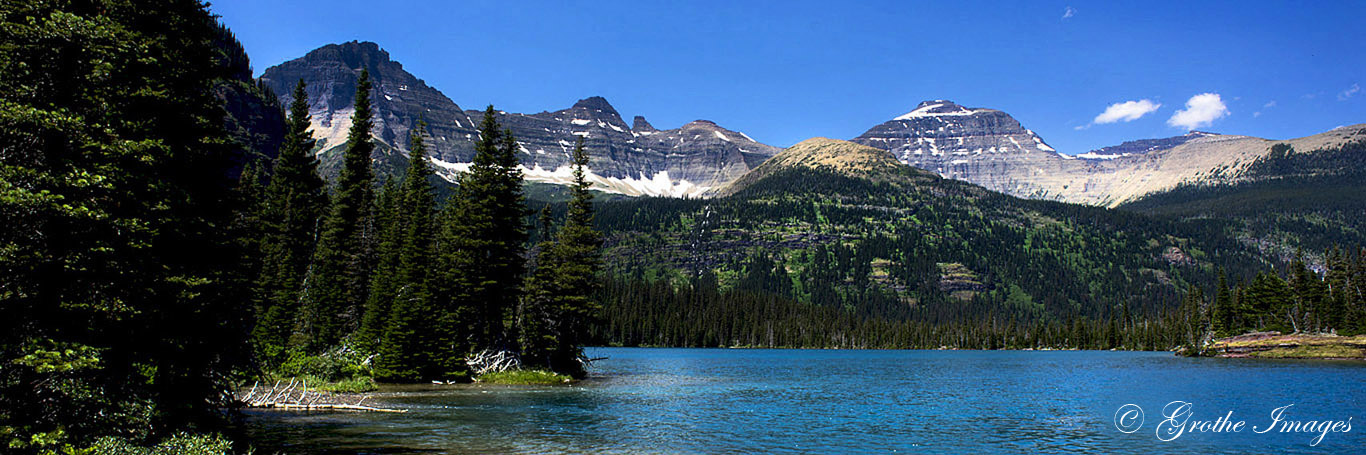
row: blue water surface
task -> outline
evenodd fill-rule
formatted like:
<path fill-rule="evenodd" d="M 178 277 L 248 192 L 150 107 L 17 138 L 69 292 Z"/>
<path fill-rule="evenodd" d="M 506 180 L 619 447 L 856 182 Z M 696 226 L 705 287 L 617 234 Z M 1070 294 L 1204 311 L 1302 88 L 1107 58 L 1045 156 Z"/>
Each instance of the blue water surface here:
<path fill-rule="evenodd" d="M 592 348 L 588 355 L 607 358 L 596 362 L 590 379 L 572 385 L 535 387 L 480 385 L 430 386 L 385 389 L 371 400 L 411 411 L 405 414 L 250 412 L 242 425 L 264 453 L 909 453 L 1366 453 L 1366 363 L 1355 361 L 1283 361 L 1240 359 L 1190 359 L 1157 352 L 1035 351 L 891 351 Z M 1245 421 L 1242 431 L 1163 433 L 1164 408 L 1174 401 L 1190 402 L 1187 422 L 1213 420 L 1232 412 L 1231 422 Z M 1280 412 L 1283 420 L 1301 422 L 1300 431 L 1267 430 L 1274 409 L 1289 405 Z M 1349 421 L 1352 429 L 1319 435 L 1315 421 Z M 1115 422 L 1125 404 L 1143 411 Z"/>

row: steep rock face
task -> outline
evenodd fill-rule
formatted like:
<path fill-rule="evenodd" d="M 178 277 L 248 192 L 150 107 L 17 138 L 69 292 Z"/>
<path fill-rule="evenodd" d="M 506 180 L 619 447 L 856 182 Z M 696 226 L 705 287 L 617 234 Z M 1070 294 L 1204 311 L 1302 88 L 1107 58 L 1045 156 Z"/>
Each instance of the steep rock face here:
<path fill-rule="evenodd" d="M 1039 136 L 1002 111 L 982 108 L 967 108 L 946 100 L 923 101 L 912 111 L 868 130 L 851 142 L 889 151 L 901 162 L 951 178 L 972 182 L 994 190 L 1025 197 L 1045 197 L 1040 188 L 1034 185 L 1034 177 L 1058 172 L 1068 162 Z"/>
<path fill-rule="evenodd" d="M 419 119 L 425 120 L 431 133 L 429 147 L 435 151 L 434 156 L 443 160 L 455 162 L 469 161 L 477 134 L 476 126 L 458 105 L 440 92 L 406 71 L 375 43 L 355 41 L 321 47 L 300 58 L 267 68 L 260 80 L 280 95 L 282 103 L 289 105 L 295 84 L 302 79 L 307 85 L 314 134 L 324 151 L 344 145 L 354 109 L 356 84 L 362 68 L 369 70 L 373 86 L 372 97 L 375 113 L 374 137 L 390 145 L 406 151 L 409 131 Z"/>
<path fill-rule="evenodd" d="M 519 144 L 519 155 L 527 180 L 555 183 L 569 183 L 570 154 L 577 139 L 583 138 L 590 158 L 589 177 L 599 189 L 630 195 L 697 196 L 730 182 L 780 150 L 702 119 L 672 130 L 658 130 L 638 115 L 629 127 L 615 109 L 602 97 L 589 97 L 564 110 L 534 114 L 498 113 L 500 125 L 511 129 Z M 377 148 L 376 154 L 406 153 L 408 132 L 419 118 L 427 120 L 434 161 L 447 179 L 469 166 L 483 110 L 463 111 L 450 99 L 411 74 L 374 43 L 352 42 L 325 46 L 299 58 L 265 70 L 261 81 L 275 90 L 286 104 L 295 83 L 302 78 L 308 85 L 314 134 L 325 142 L 320 153 L 329 153 L 344 144 L 353 109 L 355 85 L 361 68 L 369 69 L 375 87 L 373 98 L 376 114 L 375 136 L 388 146 Z M 394 161 L 394 157 L 376 156 L 378 162 Z"/>
<path fill-rule="evenodd" d="M 734 180 L 780 150 L 754 141 L 744 134 L 723 128 L 710 121 L 698 120 L 672 130 L 657 130 L 639 115 L 628 127 L 618 112 L 602 97 L 591 97 L 579 101 L 568 109 L 532 114 L 499 113 L 499 123 L 511 128 L 520 145 L 522 162 L 530 179 L 557 182 L 569 174 L 570 154 L 577 140 L 582 138 L 590 158 L 590 177 L 600 189 L 633 195 L 698 196 Z M 477 122 L 482 120 L 483 112 L 469 111 L 468 115 Z"/>

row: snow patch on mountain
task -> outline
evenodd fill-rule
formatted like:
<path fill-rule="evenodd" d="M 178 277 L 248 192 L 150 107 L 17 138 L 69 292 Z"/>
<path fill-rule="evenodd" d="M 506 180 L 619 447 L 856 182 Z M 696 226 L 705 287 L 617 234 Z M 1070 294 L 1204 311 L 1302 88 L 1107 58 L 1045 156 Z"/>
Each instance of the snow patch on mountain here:
<path fill-rule="evenodd" d="M 588 169 L 585 177 L 591 183 L 593 188 L 605 192 L 633 196 L 701 197 L 713 188 L 706 186 L 699 186 L 684 179 L 672 179 L 667 171 L 660 171 L 649 177 L 643 172 L 636 178 L 603 177 Z M 530 168 L 523 165 L 518 166 L 527 181 L 565 185 L 573 184 L 573 168 L 568 165 L 562 165 L 553 170 L 546 170 L 538 164 Z M 445 172 L 437 172 L 441 177 L 454 183 L 459 173 L 468 172 L 472 163 L 452 163 L 433 158 L 429 158 L 433 165 Z"/>

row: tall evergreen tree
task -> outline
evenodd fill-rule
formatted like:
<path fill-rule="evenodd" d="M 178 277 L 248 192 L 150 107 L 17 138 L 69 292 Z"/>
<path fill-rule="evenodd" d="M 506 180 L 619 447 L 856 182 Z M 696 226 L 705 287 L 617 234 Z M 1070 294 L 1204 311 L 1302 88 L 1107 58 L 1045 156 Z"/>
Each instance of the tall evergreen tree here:
<path fill-rule="evenodd" d="M 1235 312 L 1232 292 L 1228 286 L 1226 272 L 1220 267 L 1218 274 L 1218 282 L 1216 290 L 1216 298 L 1212 314 L 1212 318 L 1213 330 L 1220 335 L 1231 335 L 1233 331 L 1238 329 L 1235 325 Z"/>
<path fill-rule="evenodd" d="M 410 381 L 439 378 L 455 372 L 445 370 L 441 361 L 443 350 L 450 348 L 441 344 L 436 325 L 432 323 L 434 310 L 431 304 L 432 295 L 427 284 L 435 235 L 435 195 L 429 179 L 435 174 L 427 157 L 424 134 L 426 125 L 420 122 L 412 134 L 409 160 L 402 186 L 399 208 L 394 221 L 401 228 L 394 278 L 397 285 L 393 291 L 392 302 L 385 308 L 376 310 L 386 312 L 375 370 L 378 379 L 390 381 Z"/>
<path fill-rule="evenodd" d="M 6 451 L 74 453 L 100 436 L 151 437 L 215 420 L 232 371 L 245 360 L 247 279 L 238 266 L 243 252 L 229 229 L 236 205 L 233 195 L 235 164 L 245 160 L 225 133 L 222 103 L 214 96 L 213 85 L 231 73 L 222 64 L 221 31 L 203 4 L 192 0 L 141 2 L 96 0 L 77 2 L 0 2 L 0 440 Z"/>
<path fill-rule="evenodd" d="M 373 264 L 374 234 L 373 211 L 374 198 L 371 157 L 374 147 L 370 133 L 373 126 L 371 99 L 371 85 L 368 70 L 362 69 L 357 85 L 352 122 L 334 197 L 328 214 L 324 220 L 307 285 L 304 289 L 305 315 L 304 325 L 310 350 L 316 352 L 335 346 L 358 322 L 358 316 L 367 298 Z"/>
<path fill-rule="evenodd" d="M 376 212 L 376 223 L 379 239 L 375 252 L 375 268 L 370 284 L 370 289 L 359 327 L 354 338 L 356 348 L 365 353 L 373 353 L 377 349 L 387 320 L 390 306 L 400 285 L 397 277 L 401 243 L 404 232 L 404 217 L 400 207 L 403 197 L 401 184 L 398 179 L 391 178 L 386 180 L 379 194 Z"/>
<path fill-rule="evenodd" d="M 318 222 L 327 202 L 324 183 L 318 173 L 318 163 L 312 151 L 315 143 L 310 130 L 311 121 L 305 83 L 301 79 L 294 89 L 282 145 L 273 167 L 273 174 L 265 192 L 261 218 L 264 226 L 260 250 L 263 261 L 254 292 L 258 318 L 253 336 L 257 357 L 267 367 L 280 363 L 296 326 L 299 310 L 300 292 L 314 248 Z"/>
<path fill-rule="evenodd" d="M 522 191 L 522 177 L 516 156 L 518 146 L 510 132 L 501 129 L 496 119 L 497 113 L 490 104 L 484 114 L 472 163 L 468 171 L 459 176 L 456 190 L 443 218 L 443 232 L 438 244 L 440 269 L 446 274 L 437 293 L 438 305 L 445 309 L 441 313 L 461 319 L 447 323 L 447 342 L 453 347 L 462 343 L 467 336 L 474 349 L 510 349 L 506 319 L 511 316 L 520 295 L 520 286 L 525 267 L 523 258 L 528 234 L 525 222 L 526 208 Z"/>
<path fill-rule="evenodd" d="M 585 372 L 581 361 L 582 347 L 588 340 L 590 327 L 600 307 L 594 299 L 600 283 L 602 235 L 594 229 L 591 185 L 586 179 L 587 155 L 581 138 L 573 151 L 574 180 L 564 226 L 555 233 L 553 242 L 543 242 L 537 255 L 536 268 L 529 281 L 524 309 L 519 318 L 522 324 L 523 358 L 532 365 L 545 367 L 580 378 Z"/>

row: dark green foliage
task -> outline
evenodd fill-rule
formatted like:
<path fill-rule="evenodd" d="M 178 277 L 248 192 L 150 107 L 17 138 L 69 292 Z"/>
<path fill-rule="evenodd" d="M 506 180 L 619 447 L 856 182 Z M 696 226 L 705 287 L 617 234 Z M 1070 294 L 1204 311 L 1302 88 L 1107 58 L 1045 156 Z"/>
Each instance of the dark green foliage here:
<path fill-rule="evenodd" d="M 449 332 L 445 335 L 453 346 L 464 345 L 464 338 L 469 337 L 475 349 L 506 347 L 515 338 L 509 337 L 507 319 L 511 317 L 520 293 L 520 285 L 525 268 L 523 256 L 528 235 L 524 220 L 526 209 L 522 191 L 522 178 L 516 155 L 517 146 L 509 131 L 500 130 L 493 107 L 489 105 L 480 129 L 480 136 L 470 169 L 458 178 L 458 187 L 442 217 L 442 233 L 438 241 L 437 269 L 443 274 L 437 281 L 442 284 L 433 291 L 441 314 L 459 318 L 443 325 Z"/>
<path fill-rule="evenodd" d="M 1366 243 L 1366 199 L 1360 196 L 1366 193 L 1366 140 L 1360 140 L 1329 149 L 1298 153 L 1285 144 L 1276 144 L 1270 154 L 1255 161 L 1237 178 L 1226 184 L 1184 185 L 1167 192 L 1151 195 L 1123 205 L 1121 209 L 1159 215 L 1189 218 L 1213 218 L 1225 220 L 1230 234 L 1255 240 L 1263 251 L 1281 261 L 1291 261 L 1296 251 L 1321 252 L 1342 244 L 1356 245 Z M 1304 258 L 1320 264 L 1322 257 Z"/>
<path fill-rule="evenodd" d="M 360 313 L 367 297 L 373 268 L 376 237 L 374 217 L 371 156 L 374 146 L 370 131 L 373 125 L 370 96 L 371 84 L 368 71 L 363 69 L 358 82 L 351 128 L 349 132 L 343 167 L 337 181 L 336 190 L 330 209 L 322 224 L 313 264 L 304 291 L 304 330 L 309 350 L 316 352 L 334 345 L 358 325 Z"/>
<path fill-rule="evenodd" d="M 1335 246 L 1324 254 L 1327 259 L 1326 269 L 1321 272 L 1311 270 L 1302 260 L 1296 259 L 1284 269 L 1284 275 L 1272 272 L 1260 273 L 1246 285 L 1239 283 L 1230 290 L 1222 279 L 1217 288 L 1218 295 L 1214 311 L 1216 335 L 1234 335 L 1245 332 L 1269 330 L 1300 333 L 1336 332 L 1349 335 L 1366 333 L 1366 295 L 1362 291 L 1366 286 L 1366 268 L 1362 265 L 1366 249 L 1351 255 Z"/>
<path fill-rule="evenodd" d="M 1068 339 L 1049 335 L 1085 329 L 1071 337 L 1076 346 L 1142 346 L 1168 348 L 1181 344 L 1183 333 L 1174 323 L 1183 292 L 1190 284 L 1205 286 L 1217 279 L 1212 263 L 1225 263 L 1242 277 L 1264 268 L 1259 254 L 1226 233 L 1228 225 L 1216 220 L 1177 220 L 1079 205 L 1017 199 L 909 169 L 880 183 L 827 171 L 790 169 L 778 171 L 731 197 L 700 200 L 650 198 L 601 204 L 597 225 L 608 234 L 607 268 L 628 283 L 665 281 L 681 287 L 698 277 L 712 277 L 718 296 L 771 295 L 799 303 L 836 309 L 870 321 L 943 327 L 935 336 L 905 338 L 919 342 L 942 343 L 914 347 L 990 347 L 1010 329 L 1018 339 L 1066 345 Z M 608 294 L 603 341 L 613 343 L 655 339 L 652 330 L 701 330 L 677 337 L 703 337 L 722 328 L 666 319 L 677 315 L 659 308 L 620 308 L 613 305 L 643 305 Z M 732 331 L 764 332 L 765 318 L 743 317 L 753 328 L 718 321 Z M 843 335 L 851 346 L 866 340 L 850 332 Z M 813 346 L 840 346 L 831 341 Z"/>
<path fill-rule="evenodd" d="M 404 233 L 404 214 L 399 210 L 403 197 L 400 181 L 396 179 L 388 179 L 384 183 L 379 197 L 376 214 L 376 223 L 379 234 L 379 242 L 376 249 L 376 266 L 370 285 L 370 290 L 361 323 L 354 337 L 354 346 L 364 352 L 376 352 L 389 316 L 389 310 L 399 286 L 398 273 L 400 249 Z"/>
<path fill-rule="evenodd" d="M 385 381 L 413 381 L 430 378 L 439 378 L 455 371 L 446 371 L 440 360 L 448 347 L 441 345 L 438 326 L 432 320 L 440 320 L 431 303 L 432 295 L 428 286 L 428 275 L 435 238 L 435 195 L 429 179 L 433 173 L 427 155 L 424 140 L 425 124 L 419 123 L 412 133 L 409 164 L 401 188 L 401 196 L 391 229 L 398 231 L 393 277 L 395 281 L 390 304 L 375 311 L 384 311 L 388 314 L 375 318 L 384 320 L 383 331 L 378 351 L 379 355 L 375 368 L 376 378 Z"/>
<path fill-rule="evenodd" d="M 1229 336 L 1240 323 L 1232 291 L 1228 286 L 1226 272 L 1221 268 L 1218 275 L 1218 283 L 1216 287 L 1216 296 L 1214 305 L 1211 312 L 1211 322 L 1213 331 L 1219 336 Z"/>
<path fill-rule="evenodd" d="M 294 91 L 284 140 L 273 168 L 273 174 L 267 187 L 259 211 L 263 228 L 259 250 L 262 263 L 254 291 L 254 301 L 258 318 L 253 337 L 258 360 L 268 368 L 281 362 L 295 330 L 299 313 L 300 291 L 313 251 L 318 222 L 327 202 L 324 184 L 317 171 L 317 162 L 312 153 L 314 142 L 311 136 L 307 97 L 304 83 L 300 80 Z"/>
<path fill-rule="evenodd" d="M 595 300 L 600 278 L 602 236 L 594 229 L 591 185 L 586 179 L 587 156 L 581 138 L 573 151 L 574 180 L 564 225 L 554 233 L 553 239 L 541 242 L 518 319 L 522 341 L 522 360 L 527 366 L 548 368 L 556 372 L 576 377 L 586 374 L 580 361 L 590 325 L 599 311 L 599 304 Z M 544 232 L 549 230 L 549 211 L 542 211 L 542 225 Z"/>
<path fill-rule="evenodd" d="M 1184 337 L 1183 346 L 1203 346 L 1211 331 L 1209 315 L 1209 308 L 1202 291 L 1196 285 L 1190 285 L 1182 302 L 1178 315 L 1178 324 Z"/>
<path fill-rule="evenodd" d="M 1113 318 L 1097 319 L 1079 317 L 1064 321 L 1053 320 L 1045 323 L 1025 324 L 986 308 L 971 308 L 980 312 L 970 319 L 934 322 L 890 319 L 823 305 L 813 305 L 770 294 L 718 288 L 714 276 L 705 273 L 681 285 L 640 277 L 608 280 L 601 292 L 602 323 L 594 328 L 594 337 L 606 344 L 626 346 L 892 349 L 949 347 L 971 349 L 1075 348 L 1090 349 L 1170 349 L 1179 343 L 1174 312 L 1147 320 L 1117 312 Z"/>
<path fill-rule="evenodd" d="M 229 377 L 247 361 L 247 283 L 233 215 L 239 200 L 234 194 L 235 165 L 248 161 L 223 130 L 224 112 L 212 86 L 234 73 L 220 63 L 220 28 L 198 1 L 91 1 L 0 2 L 0 226 L 0 378 L 0 442 L 7 450 L 35 452 L 87 446 L 100 436 L 115 435 L 141 440 L 182 428 L 214 422 Z"/>

